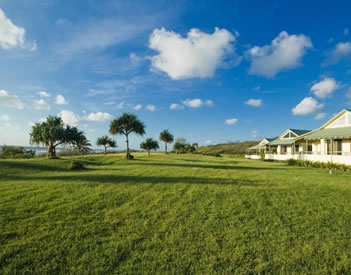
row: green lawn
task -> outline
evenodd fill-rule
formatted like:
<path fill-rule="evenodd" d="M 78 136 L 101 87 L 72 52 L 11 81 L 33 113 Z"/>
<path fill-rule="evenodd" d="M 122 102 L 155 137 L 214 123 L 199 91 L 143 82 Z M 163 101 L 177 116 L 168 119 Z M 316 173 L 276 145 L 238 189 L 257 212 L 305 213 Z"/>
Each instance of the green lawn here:
<path fill-rule="evenodd" d="M 291 167 L 281 163 L 276 163 L 194 155 L 167 155 L 155 154 L 150 157 L 144 154 L 135 154 L 137 160 L 127 161 L 119 155 L 81 157 L 88 169 L 77 171 L 68 170 L 70 159 L 49 160 L 43 159 L 18 161 L 0 160 L 0 274 L 30 273 L 41 274 L 106 274 L 113 273 L 136 274 L 166 273 L 170 274 L 249 273 L 351 273 L 351 175 L 341 172 L 329 175 L 327 170 Z"/>

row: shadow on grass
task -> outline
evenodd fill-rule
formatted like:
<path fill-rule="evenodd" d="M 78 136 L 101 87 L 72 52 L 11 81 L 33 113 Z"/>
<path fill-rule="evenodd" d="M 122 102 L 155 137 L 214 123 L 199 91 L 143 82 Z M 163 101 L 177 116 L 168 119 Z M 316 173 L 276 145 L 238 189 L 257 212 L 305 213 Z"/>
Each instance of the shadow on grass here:
<path fill-rule="evenodd" d="M 179 183 L 188 184 L 208 184 L 227 185 L 250 186 L 257 186 L 262 185 L 256 182 L 258 181 L 246 180 L 242 180 L 223 178 L 212 178 L 190 177 L 159 177 L 137 176 L 111 175 L 78 175 L 66 176 L 36 176 L 26 177 L 15 175 L 10 175 L 2 177 L 4 180 L 17 181 L 27 180 L 29 179 L 33 181 L 59 181 L 67 183 L 68 182 L 82 181 L 94 183 L 99 184 L 121 184 L 125 183 L 134 184 L 142 184 L 140 183 L 149 184 L 149 183 L 156 184 L 175 184 Z"/>
<path fill-rule="evenodd" d="M 254 167 L 246 166 L 230 166 L 233 164 L 231 163 L 228 165 L 217 165 L 210 165 L 192 164 L 172 163 L 158 163 L 152 162 L 154 163 L 135 163 L 136 165 L 149 166 L 164 166 L 171 167 L 190 168 L 194 168 L 215 169 L 236 170 L 278 170 L 281 168 L 271 167 L 260 167 L 252 166 Z"/>
<path fill-rule="evenodd" d="M 35 162 L 15 161 L 0 161 L 0 169 L 20 169 L 38 171 L 66 171 L 66 173 L 68 169 L 69 168 L 63 167 L 54 163 L 51 165 L 44 164 L 41 162 Z M 69 163 L 67 160 L 67 167 L 68 167 Z M 51 159 L 46 162 L 50 163 Z M 58 160 L 59 159 L 55 159 L 55 163 Z"/>

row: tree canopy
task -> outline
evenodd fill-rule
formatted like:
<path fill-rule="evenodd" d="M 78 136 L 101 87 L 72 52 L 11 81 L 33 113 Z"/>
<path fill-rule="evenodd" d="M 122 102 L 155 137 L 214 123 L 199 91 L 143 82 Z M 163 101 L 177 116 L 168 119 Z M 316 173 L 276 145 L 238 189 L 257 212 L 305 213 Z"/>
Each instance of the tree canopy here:
<path fill-rule="evenodd" d="M 76 127 L 66 126 L 64 124 L 61 117 L 53 116 L 48 116 L 44 122 L 40 123 L 36 123 L 32 126 L 30 134 L 30 143 L 38 145 L 41 144 L 48 148 L 48 157 L 56 157 L 56 147 L 63 144 L 69 144 L 73 146 L 80 146 L 84 143 L 86 147 L 91 146 L 89 142 L 86 138 L 83 132 L 78 130 Z"/>
<path fill-rule="evenodd" d="M 145 141 L 140 144 L 140 148 L 147 151 L 148 153 L 148 155 L 150 155 L 150 151 L 153 150 L 157 150 L 159 147 L 158 141 L 154 140 L 151 138 L 147 138 Z"/>
<path fill-rule="evenodd" d="M 123 113 L 121 116 L 111 121 L 110 125 L 110 129 L 109 131 L 111 135 L 117 135 L 115 134 L 124 135 L 126 138 L 126 143 L 127 147 L 126 158 L 130 158 L 129 139 L 129 134 L 134 133 L 141 136 L 145 134 L 145 124 L 139 120 L 137 116 L 135 114 L 131 113 Z"/>
<path fill-rule="evenodd" d="M 106 135 L 105 136 L 99 137 L 97 140 L 96 144 L 99 146 L 104 146 L 104 154 L 108 153 L 107 152 L 107 148 L 111 147 L 112 148 L 118 147 L 117 146 L 116 141 Z"/>
<path fill-rule="evenodd" d="M 160 134 L 159 139 L 165 143 L 165 152 L 167 155 L 167 145 L 168 143 L 172 143 L 174 139 L 173 135 L 167 130 L 163 130 Z"/>

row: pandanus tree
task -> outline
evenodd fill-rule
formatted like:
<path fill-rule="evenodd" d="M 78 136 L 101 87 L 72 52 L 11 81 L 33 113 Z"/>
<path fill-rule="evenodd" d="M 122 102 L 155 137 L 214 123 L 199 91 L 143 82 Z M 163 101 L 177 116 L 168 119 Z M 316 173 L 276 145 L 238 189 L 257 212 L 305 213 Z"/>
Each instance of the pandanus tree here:
<path fill-rule="evenodd" d="M 57 146 L 65 144 L 69 144 L 73 145 L 79 143 L 79 139 L 83 136 L 85 137 L 83 132 L 79 131 L 76 127 L 65 126 L 61 118 L 56 116 L 48 116 L 44 122 L 40 123 L 35 123 L 32 127 L 30 134 L 30 143 L 38 145 L 42 144 L 48 148 L 47 156 L 51 158 L 56 156 L 56 150 Z"/>
<path fill-rule="evenodd" d="M 152 139 L 153 138 L 147 138 L 145 141 L 140 144 L 140 148 L 147 151 L 149 156 L 150 156 L 150 151 L 153 150 L 157 150 L 159 147 L 159 145 L 157 141 Z"/>
<path fill-rule="evenodd" d="M 78 130 L 78 129 L 74 127 L 72 128 L 73 132 L 72 138 L 73 137 L 71 144 L 72 143 L 73 150 L 77 152 L 79 154 L 77 155 L 86 154 L 92 151 L 92 150 L 90 147 L 92 146 L 90 142 L 85 135 L 84 132 Z"/>
<path fill-rule="evenodd" d="M 173 135 L 167 130 L 163 130 L 160 134 L 160 135 L 159 139 L 165 143 L 165 154 L 167 154 L 167 145 L 168 143 L 172 143 L 174 139 Z"/>
<path fill-rule="evenodd" d="M 115 140 L 112 139 L 106 135 L 105 136 L 99 137 L 97 140 L 96 144 L 99 146 L 104 146 L 104 154 L 108 153 L 107 152 L 107 148 L 112 147 L 110 148 L 114 148 L 118 146 L 117 145 L 115 141 Z"/>
<path fill-rule="evenodd" d="M 111 121 L 110 125 L 110 129 L 109 131 L 111 135 L 115 135 L 117 134 L 124 135 L 126 138 L 126 148 L 127 146 L 126 154 L 126 158 L 131 158 L 130 156 L 129 141 L 129 134 L 134 133 L 141 136 L 145 134 L 145 127 L 144 123 L 140 121 L 136 115 L 132 113 L 123 113 L 121 116 Z"/>

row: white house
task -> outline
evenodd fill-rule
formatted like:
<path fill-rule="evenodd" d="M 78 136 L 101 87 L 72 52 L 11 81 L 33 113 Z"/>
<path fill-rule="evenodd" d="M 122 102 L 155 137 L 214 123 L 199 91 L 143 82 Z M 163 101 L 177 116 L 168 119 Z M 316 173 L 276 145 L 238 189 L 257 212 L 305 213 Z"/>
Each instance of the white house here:
<path fill-rule="evenodd" d="M 245 157 L 249 159 L 260 159 L 262 154 L 263 156 L 266 152 L 267 147 L 265 146 L 268 144 L 275 139 L 269 138 L 263 138 L 258 144 L 249 148 Z"/>
<path fill-rule="evenodd" d="M 283 132 L 280 136 L 271 142 L 266 145 L 267 149 L 265 159 L 270 160 L 286 160 L 290 158 L 295 154 L 302 152 L 306 149 L 303 142 L 297 141 L 298 138 L 306 134 L 311 132 L 311 130 L 293 129 L 288 129 Z"/>
<path fill-rule="evenodd" d="M 304 152 L 299 154 L 298 159 L 327 162 L 330 161 L 337 163 L 351 165 L 351 110 L 344 109 L 339 113 L 318 129 L 300 137 L 296 142 L 305 143 L 305 149 L 306 147 L 310 150 L 304 150 Z"/>
<path fill-rule="evenodd" d="M 286 160 L 292 158 L 296 159 L 326 162 L 330 161 L 335 163 L 351 165 L 351 110 L 344 109 L 319 128 L 312 131 L 288 129 L 277 139 L 267 144 L 268 148 L 268 151 L 265 155 L 265 159 L 270 160 Z"/>

